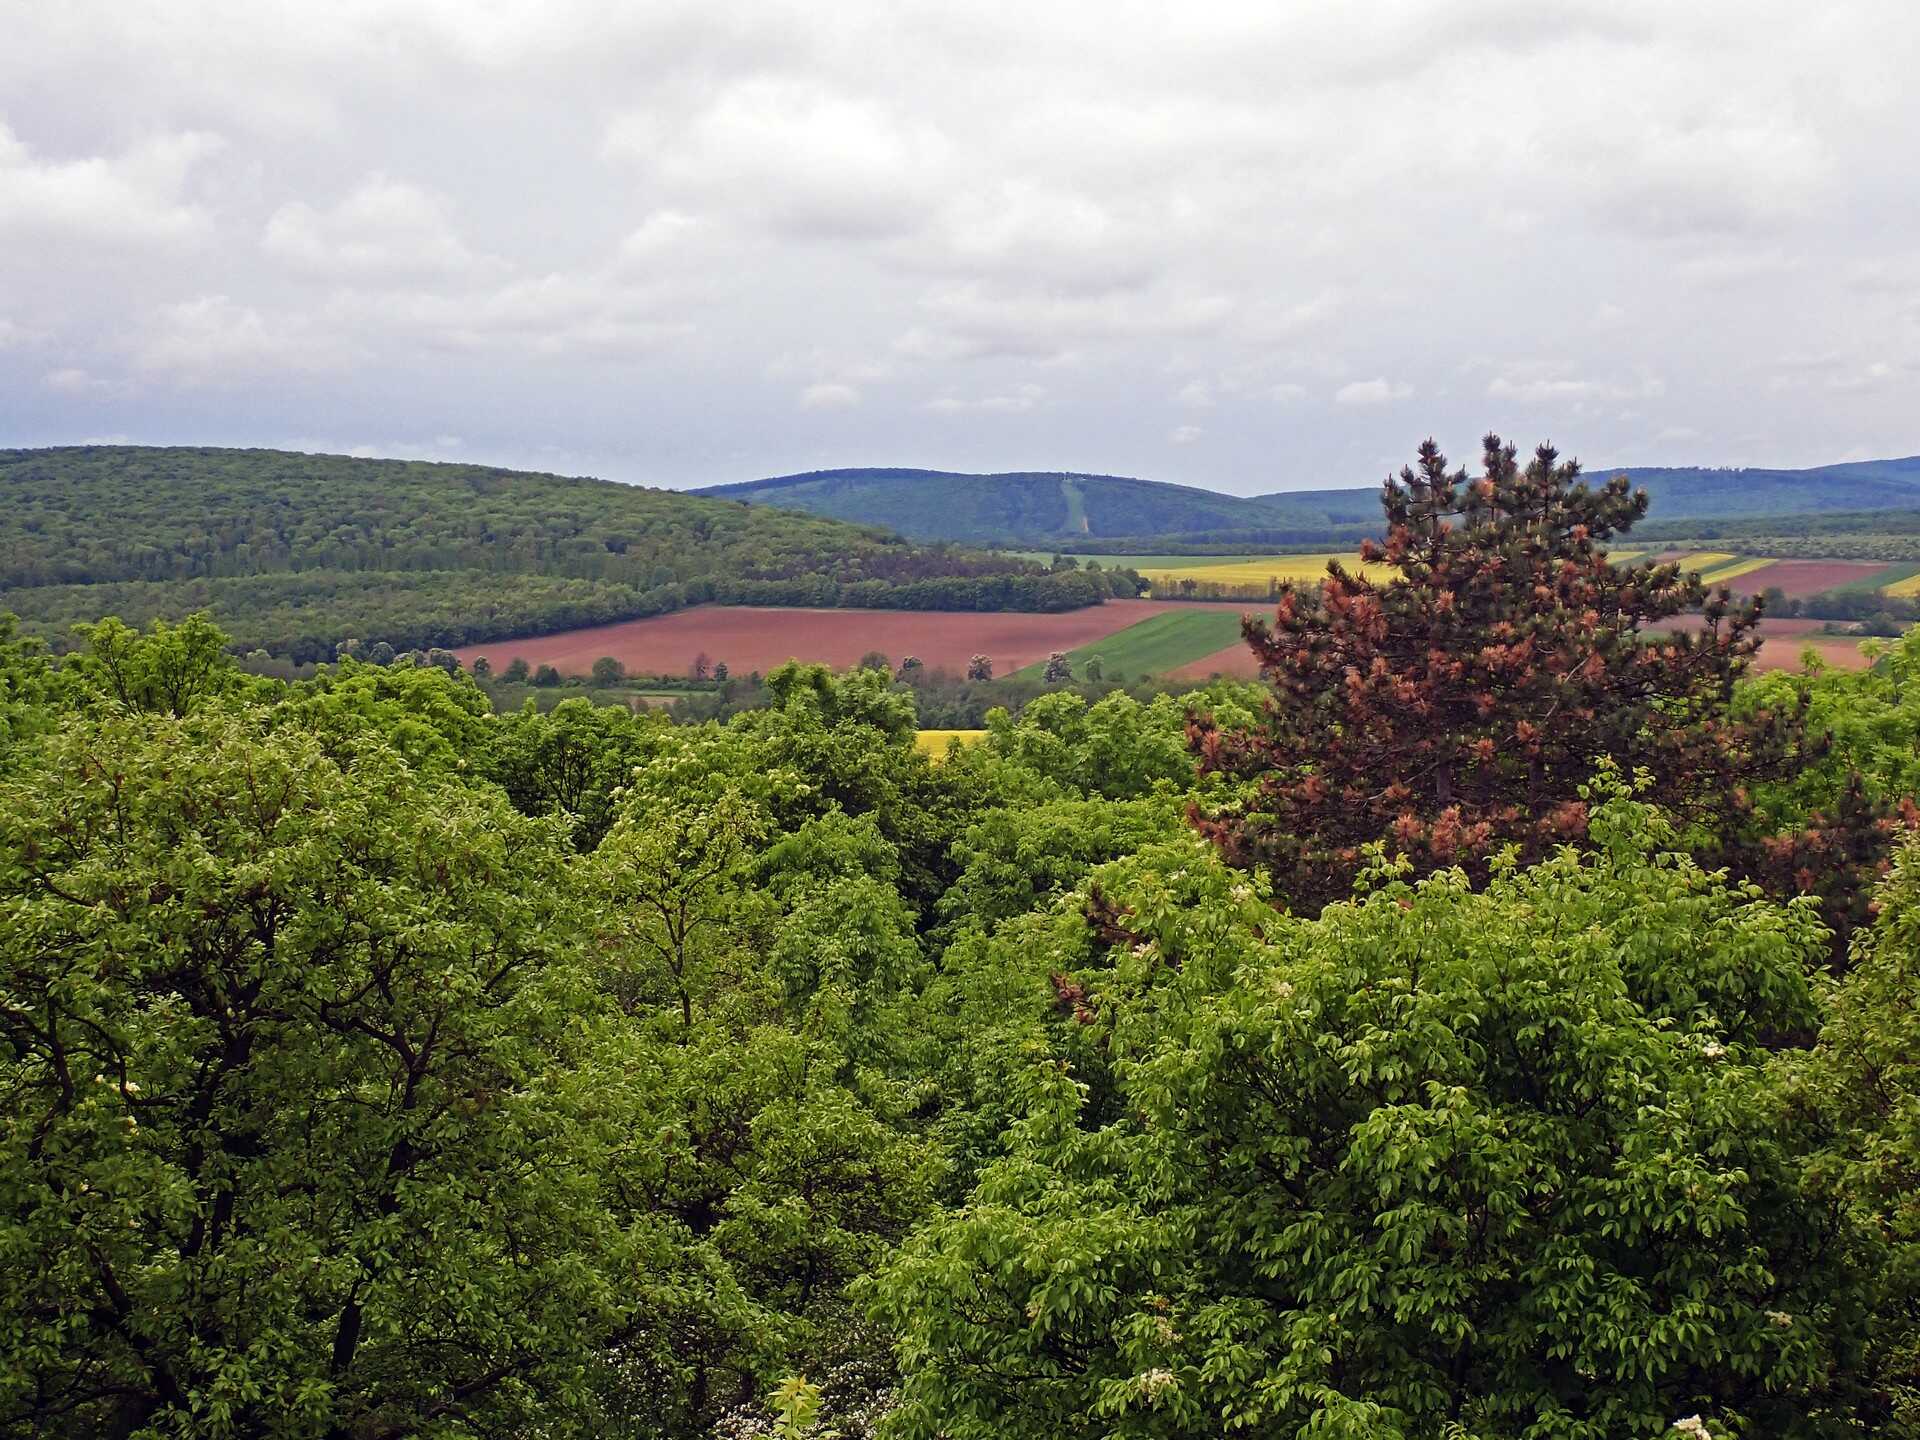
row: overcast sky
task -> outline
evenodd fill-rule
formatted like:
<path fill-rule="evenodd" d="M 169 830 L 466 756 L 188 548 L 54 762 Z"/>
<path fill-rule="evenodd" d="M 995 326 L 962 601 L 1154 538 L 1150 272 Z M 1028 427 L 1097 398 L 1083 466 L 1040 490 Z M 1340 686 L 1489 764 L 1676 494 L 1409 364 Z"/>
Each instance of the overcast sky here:
<path fill-rule="evenodd" d="M 1488 427 L 1607 463 L 1809 463 L 1920 452 L 1920 12 L 1906 0 L 1242 3 L 607 0 L 0 0 L 0 446 L 100 440 L 264 445 L 497 462 L 681 487 L 848 463 L 1105 471 L 1249 492 L 1374 482 L 1430 432 L 1463 459 Z"/>

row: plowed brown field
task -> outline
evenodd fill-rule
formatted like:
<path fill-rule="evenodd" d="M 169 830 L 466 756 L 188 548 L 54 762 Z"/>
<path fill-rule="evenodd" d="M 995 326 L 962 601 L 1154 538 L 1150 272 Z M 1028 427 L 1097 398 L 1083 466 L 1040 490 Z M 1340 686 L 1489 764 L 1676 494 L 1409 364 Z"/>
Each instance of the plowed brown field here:
<path fill-rule="evenodd" d="M 929 667 L 963 671 L 972 654 L 981 653 L 992 659 L 995 675 L 1005 675 L 1058 651 L 1073 650 L 1164 611 L 1193 608 L 1181 602 L 1111 600 L 1100 605 L 1055 614 L 701 606 L 671 614 L 535 637 L 473 645 L 456 651 L 465 665 L 483 654 L 497 671 L 516 656 L 532 665 L 551 664 L 563 674 L 586 674 L 597 657 L 612 656 L 636 674 L 683 675 L 700 653 L 740 674 L 769 670 L 792 658 L 846 668 L 876 650 L 896 663 L 912 654 Z"/>

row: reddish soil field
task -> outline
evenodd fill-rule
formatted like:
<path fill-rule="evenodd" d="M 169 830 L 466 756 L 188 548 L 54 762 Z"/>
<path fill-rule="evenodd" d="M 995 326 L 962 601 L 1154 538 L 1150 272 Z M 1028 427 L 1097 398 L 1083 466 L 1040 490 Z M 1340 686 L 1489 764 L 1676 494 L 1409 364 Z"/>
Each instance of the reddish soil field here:
<path fill-rule="evenodd" d="M 1240 679 L 1258 679 L 1258 667 L 1248 646 L 1242 642 L 1177 668 L 1168 673 L 1171 678 L 1204 682 L 1217 674 Z"/>
<path fill-rule="evenodd" d="M 1888 568 L 1887 563 L 1808 560 L 1782 560 L 1737 577 L 1726 583 L 1737 594 L 1758 594 L 1770 588 L 1777 588 L 1790 598 L 1815 595 L 1838 586 L 1863 579 Z"/>
<path fill-rule="evenodd" d="M 1830 668 L 1856 670 L 1867 667 L 1856 637 L 1823 635 L 1819 619 L 1767 619 L 1761 622 L 1763 643 L 1755 658 L 1756 669 L 1800 669 L 1802 651 L 1811 646 Z M 1258 670 L 1253 655 L 1244 643 L 1222 650 L 1171 672 L 1174 678 L 1203 681 L 1216 674 L 1243 679 L 1258 679 Z"/>
<path fill-rule="evenodd" d="M 998 676 L 1046 658 L 1051 652 L 1073 650 L 1164 611 L 1191 608 L 1189 603 L 1114 599 L 1098 606 L 1054 614 L 702 606 L 661 616 L 547 635 L 468 646 L 457 651 L 464 665 L 484 654 L 497 671 L 516 656 L 532 665 L 551 664 L 564 674 L 585 674 L 597 658 L 611 655 L 637 674 L 681 675 L 701 652 L 740 675 L 769 670 L 793 658 L 846 668 L 874 650 L 896 662 L 915 654 L 929 667 L 963 671 L 973 653 L 988 655 Z"/>

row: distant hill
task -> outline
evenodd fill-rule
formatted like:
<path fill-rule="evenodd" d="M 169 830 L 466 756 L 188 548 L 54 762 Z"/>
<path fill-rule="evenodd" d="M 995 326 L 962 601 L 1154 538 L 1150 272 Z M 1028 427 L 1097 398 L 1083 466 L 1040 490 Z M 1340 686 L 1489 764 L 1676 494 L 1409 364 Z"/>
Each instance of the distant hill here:
<path fill-rule="evenodd" d="M 1239 541 L 1264 544 L 1352 539 L 1379 519 L 1378 486 L 1232 496 L 1196 487 L 1125 477 L 1069 472 L 1012 472 L 981 474 L 902 468 L 853 468 L 810 472 L 711 487 L 696 494 L 882 526 L 913 539 L 1042 547 L 1059 544 L 1086 548 L 1094 541 L 1168 539 L 1218 544 Z M 1771 517 L 1824 512 L 1920 509 L 1920 456 L 1802 469 L 1667 467 L 1592 468 L 1588 473 L 1597 480 L 1624 472 L 1652 496 L 1651 519 L 1662 521 Z"/>
<path fill-rule="evenodd" d="M 1731 520 L 1838 511 L 1920 510 L 1920 456 L 1906 458 L 1843 463 L 1803 469 L 1682 467 L 1585 467 L 1586 476 L 1595 483 L 1623 473 L 1650 495 L 1649 522 L 1710 518 Z M 1278 492 L 1254 498 L 1257 504 L 1283 504 L 1298 497 L 1293 492 Z M 1356 495 L 1354 491 L 1307 492 L 1317 497 Z"/>
<path fill-rule="evenodd" d="M 653 614 L 703 602 L 871 606 L 918 609 L 1065 609 L 1103 599 L 1102 579 L 1054 574 L 1010 557 L 915 544 L 883 531 L 825 518 L 610 482 L 482 467 L 239 449 L 95 446 L 0 451 L 0 608 L 58 644 L 74 623 L 113 614 L 133 624 L 208 608 L 239 645 L 304 662 L 331 658 L 340 640 L 384 641 L 398 650 L 459 645 Z"/>
<path fill-rule="evenodd" d="M 819 471 L 707 488 L 694 493 L 881 525 L 914 539 L 1045 545 L 1054 541 L 1216 531 L 1237 532 L 1291 523 L 1320 527 L 1367 520 L 1379 510 L 1375 492 L 1310 492 L 1255 501 L 1199 488 L 1124 477 L 1067 472 L 1019 472 L 976 474 L 917 469 L 870 468 Z"/>
<path fill-rule="evenodd" d="M 1621 472 L 1650 493 L 1649 521 L 1671 521 L 1701 518 L 1735 519 L 1851 511 L 1920 509 L 1920 456 L 1896 459 L 1853 462 L 1800 469 L 1669 467 L 1633 467 L 1592 470 L 1591 474 L 1602 479 Z"/>

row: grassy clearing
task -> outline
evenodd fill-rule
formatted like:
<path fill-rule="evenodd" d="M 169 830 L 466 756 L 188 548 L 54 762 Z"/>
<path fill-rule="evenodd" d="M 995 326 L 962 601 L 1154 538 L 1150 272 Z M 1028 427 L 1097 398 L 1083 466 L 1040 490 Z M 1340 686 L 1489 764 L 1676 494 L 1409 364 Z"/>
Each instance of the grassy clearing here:
<path fill-rule="evenodd" d="M 915 739 L 916 748 L 936 760 L 945 758 L 953 744 L 967 745 L 980 741 L 988 732 L 982 729 L 924 729 L 917 731 Z"/>
<path fill-rule="evenodd" d="M 1163 674 L 1234 644 L 1240 638 L 1240 616 L 1233 611 L 1196 608 L 1159 614 L 1067 653 L 1076 676 L 1084 677 L 1086 663 L 1097 655 L 1106 678 Z M 1045 666 L 1037 663 L 1017 673 L 1024 678 L 1039 678 Z"/>

